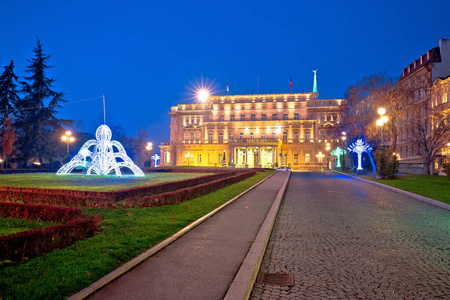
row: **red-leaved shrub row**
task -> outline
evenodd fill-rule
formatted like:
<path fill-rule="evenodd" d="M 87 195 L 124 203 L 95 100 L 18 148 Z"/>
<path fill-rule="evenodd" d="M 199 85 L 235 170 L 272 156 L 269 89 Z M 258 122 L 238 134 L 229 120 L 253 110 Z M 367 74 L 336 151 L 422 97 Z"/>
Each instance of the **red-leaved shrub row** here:
<path fill-rule="evenodd" d="M 57 222 L 66 223 L 72 221 L 76 219 L 80 219 L 82 215 L 82 210 L 76 208 L 58 207 L 46 205 L 40 205 L 24 204 L 5 202 L 0 202 L 0 217 L 9 218 L 17 218 L 31 220 L 40 220 L 46 222 Z"/>
<path fill-rule="evenodd" d="M 172 182 L 163 183 L 150 186 L 137 187 L 116 191 L 104 192 L 82 191 L 75 190 L 16 187 L 0 186 L 0 197 L 1 201 L 37 204 L 50 205 L 61 205 L 75 207 L 113 208 L 118 208 L 115 202 L 131 197 L 139 197 L 167 192 L 216 180 L 222 178 L 233 176 L 237 172 L 223 172 L 211 175 L 207 175 L 195 178 Z"/>
<path fill-rule="evenodd" d="M 224 178 L 209 182 L 194 186 L 181 189 L 167 193 L 143 197 L 138 197 L 128 198 L 124 200 L 123 205 L 124 208 L 133 207 L 150 207 L 155 206 L 168 205 L 183 202 L 214 191 L 234 183 L 236 183 L 255 175 L 257 171 L 251 170 L 253 171 L 242 172 L 231 177 Z"/>
<path fill-rule="evenodd" d="M 55 222 L 59 219 L 64 224 L 48 227 L 41 229 L 35 229 L 5 236 L 0 236 L 0 261 L 4 260 L 19 261 L 25 257 L 29 258 L 35 256 L 46 253 L 69 246 L 79 240 L 85 239 L 95 233 L 101 220 L 99 216 L 95 217 L 84 217 L 84 219 L 74 219 L 82 216 L 82 211 L 74 208 L 69 208 L 45 206 L 38 206 L 32 208 L 34 205 L 11 203 L 0 203 L 0 213 L 4 216 L 12 216 L 13 210 L 20 215 L 15 218 L 29 219 L 34 220 L 38 219 Z M 23 205 L 23 209 L 18 207 Z"/>

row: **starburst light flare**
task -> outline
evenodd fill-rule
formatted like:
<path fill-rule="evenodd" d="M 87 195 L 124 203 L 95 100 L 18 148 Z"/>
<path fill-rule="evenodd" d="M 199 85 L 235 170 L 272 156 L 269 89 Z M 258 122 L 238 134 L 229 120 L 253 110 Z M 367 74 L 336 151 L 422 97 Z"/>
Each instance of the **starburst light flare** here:
<path fill-rule="evenodd" d="M 348 151 L 357 153 L 358 157 L 358 165 L 357 170 L 363 170 L 361 162 L 361 159 L 362 153 L 372 151 L 372 148 L 367 142 L 363 142 L 362 139 L 358 139 L 358 140 L 347 147 L 347 149 Z"/>
<path fill-rule="evenodd" d="M 132 170 L 135 176 L 145 176 L 142 170 L 134 164 L 132 160 L 128 157 L 124 148 L 119 141 L 111 140 L 112 134 L 110 128 L 106 125 L 101 125 L 96 132 L 96 140 L 89 140 L 83 145 L 78 153 L 70 162 L 66 164 L 58 170 L 57 175 L 63 175 L 68 174 L 75 168 L 79 166 L 83 167 L 82 175 L 89 175 L 93 172 L 99 175 L 106 175 L 113 172 L 118 176 L 121 176 L 122 174 L 120 169 L 124 167 Z M 115 148 L 117 151 L 113 152 Z M 91 152 L 90 148 L 93 148 Z"/>

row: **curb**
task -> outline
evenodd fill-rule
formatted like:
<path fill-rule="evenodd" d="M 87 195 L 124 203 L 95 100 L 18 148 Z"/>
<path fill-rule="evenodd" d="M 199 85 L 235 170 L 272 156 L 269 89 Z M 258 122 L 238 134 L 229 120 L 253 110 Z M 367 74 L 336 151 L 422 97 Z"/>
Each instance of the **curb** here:
<path fill-rule="evenodd" d="M 450 204 L 445 203 L 434 199 L 423 196 L 410 192 L 406 191 L 393 187 L 380 183 L 369 180 L 356 176 L 349 174 L 344 173 L 334 170 L 331 171 L 347 176 L 366 182 L 370 184 L 390 190 L 395 192 L 401 194 L 408 196 L 415 199 L 441 208 L 450 211 Z"/>
<path fill-rule="evenodd" d="M 292 172 L 289 172 L 278 193 L 254 241 L 241 266 L 231 284 L 223 300 L 249 299 L 252 289 L 257 277 L 265 252 L 278 212 L 282 200 Z"/>
<path fill-rule="evenodd" d="M 157 252 L 161 250 L 197 226 L 227 206 L 271 177 L 278 172 L 275 172 L 268 176 L 256 184 L 241 193 L 232 199 L 223 204 L 214 210 L 198 219 L 182 229 L 170 237 L 159 243 L 143 253 L 106 275 L 82 290 L 70 296 L 67 300 L 75 300 L 84 299 L 103 287 L 122 275 L 136 266 Z"/>

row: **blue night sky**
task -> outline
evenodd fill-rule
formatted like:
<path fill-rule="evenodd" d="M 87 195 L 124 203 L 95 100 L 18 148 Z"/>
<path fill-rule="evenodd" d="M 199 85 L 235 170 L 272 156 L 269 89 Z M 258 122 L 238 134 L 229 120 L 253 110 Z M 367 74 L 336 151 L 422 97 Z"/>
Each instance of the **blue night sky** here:
<path fill-rule="evenodd" d="M 48 71 L 48 76 L 57 79 L 55 90 L 64 92 L 67 100 L 74 103 L 65 104 L 58 117 L 83 121 L 83 131 L 94 133 L 96 128 L 103 123 L 102 100 L 98 99 L 82 102 L 75 101 L 106 95 L 106 122 L 109 126 L 122 125 L 128 135 L 134 135 L 139 127 L 149 131 L 151 140 L 156 144 L 169 141 L 170 107 L 179 103 L 193 103 L 192 84 L 201 80 L 212 83 L 215 94 L 226 94 L 226 80 L 230 79 L 230 94 L 249 94 L 257 92 L 257 78 L 260 78 L 259 93 L 289 93 L 289 79 L 293 77 L 293 92 L 312 91 L 313 69 L 317 69 L 319 98 L 342 98 L 348 87 L 364 76 L 384 71 L 391 76 L 399 76 L 403 68 L 428 50 L 438 45 L 438 38 L 450 38 L 450 1 L 221 1 L 31 1 L 1 0 L 0 5 L 0 67 L 8 65 L 11 59 L 15 61 L 17 75 L 25 75 L 26 59 L 32 58 L 37 35 L 41 40 L 45 52 L 53 55 L 49 63 L 53 68 Z"/>

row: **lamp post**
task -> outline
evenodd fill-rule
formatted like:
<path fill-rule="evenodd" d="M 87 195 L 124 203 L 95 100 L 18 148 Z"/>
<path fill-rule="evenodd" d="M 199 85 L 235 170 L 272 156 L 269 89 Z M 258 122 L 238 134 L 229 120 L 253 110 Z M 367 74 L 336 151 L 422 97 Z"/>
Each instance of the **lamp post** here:
<path fill-rule="evenodd" d="M 152 142 L 148 142 L 146 146 L 146 150 L 148 151 L 148 157 L 150 157 L 151 152 L 153 148 L 153 146 Z M 149 167 L 151 167 L 151 162 L 149 163 L 150 165 Z M 150 158 L 149 159 L 150 161 Z"/>
<path fill-rule="evenodd" d="M 193 154 L 189 154 L 191 153 L 189 151 L 185 156 L 187 159 L 188 166 L 189 166 L 190 160 L 190 158 L 193 158 Z"/>
<path fill-rule="evenodd" d="M 347 137 L 346 134 L 348 134 L 344 131 L 345 132 L 341 132 L 341 138 L 343 145 L 344 150 L 346 147 L 346 141 Z M 346 170 L 345 163 L 345 152 L 342 156 L 342 170 Z"/>
<path fill-rule="evenodd" d="M 386 111 L 385 108 L 382 107 L 378 109 L 378 114 L 382 117 L 376 121 L 376 125 L 381 127 L 381 146 L 382 150 L 384 146 L 383 132 L 383 128 L 385 123 L 388 122 L 388 118 L 389 117 L 385 116 Z"/>
<path fill-rule="evenodd" d="M 326 155 L 322 154 L 322 152 L 320 152 L 315 156 L 318 158 L 319 166 L 319 170 L 322 171 L 321 169 L 321 165 L 322 161 L 325 156 Z"/>
<path fill-rule="evenodd" d="M 64 135 L 61 138 L 63 141 L 67 143 L 67 156 L 69 156 L 69 147 L 70 143 L 74 142 L 75 140 L 76 139 L 72 136 L 72 132 L 70 131 L 66 131 Z"/>
<path fill-rule="evenodd" d="M 329 152 L 331 148 L 331 144 L 330 143 L 326 143 L 326 147 L 325 149 L 327 152 L 327 169 L 331 169 L 330 164 L 330 152 Z"/>

